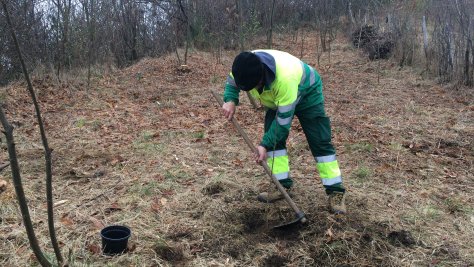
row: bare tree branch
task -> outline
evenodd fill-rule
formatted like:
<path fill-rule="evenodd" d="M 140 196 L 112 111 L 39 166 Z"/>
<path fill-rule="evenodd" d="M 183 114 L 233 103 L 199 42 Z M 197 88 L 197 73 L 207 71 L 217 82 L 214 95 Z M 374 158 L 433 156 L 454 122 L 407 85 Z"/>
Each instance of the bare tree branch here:
<path fill-rule="evenodd" d="M 54 225 L 54 215 L 53 206 L 52 185 L 51 150 L 49 147 L 39 106 L 29 76 L 21 51 L 13 26 L 8 11 L 7 6 L 4 0 L 2 0 L 3 9 L 4 9 L 7 22 L 10 28 L 12 39 L 13 39 L 27 84 L 27 88 L 33 101 L 37 119 L 39 126 L 42 140 L 45 151 L 46 186 L 47 198 L 48 222 L 48 226 L 51 240 L 56 256 L 58 263 L 62 264 L 63 260 L 56 237 Z M 9 129 L 7 121 L 5 119 L 4 126 L 7 133 Z M 37 258 L 41 261 L 43 259 L 39 259 L 37 254 Z M 13 139 L 10 140 L 13 144 Z M 10 135 L 13 130 L 11 129 Z M 13 162 L 12 164 L 12 170 L 13 168 Z"/>

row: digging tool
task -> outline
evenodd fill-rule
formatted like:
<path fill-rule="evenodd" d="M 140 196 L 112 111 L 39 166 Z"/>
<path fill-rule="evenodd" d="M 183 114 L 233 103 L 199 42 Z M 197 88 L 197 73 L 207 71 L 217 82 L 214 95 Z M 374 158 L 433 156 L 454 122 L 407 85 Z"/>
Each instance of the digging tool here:
<path fill-rule="evenodd" d="M 277 178 L 273 175 L 268 165 L 264 160 L 261 164 L 262 165 L 266 173 L 270 176 L 272 181 L 280 192 L 284 197 L 287 202 L 294 211 L 296 216 L 295 220 L 273 227 L 276 229 L 285 229 L 300 223 L 306 223 L 307 220 L 304 213 L 299 209 L 283 187 L 279 182 Z M 232 122 L 236 128 L 247 144 L 254 153 L 258 153 L 258 151 L 249 138 L 246 133 L 233 116 Z M 211 90 L 211 92 L 221 107 L 223 105 L 223 101 L 215 91 Z"/>

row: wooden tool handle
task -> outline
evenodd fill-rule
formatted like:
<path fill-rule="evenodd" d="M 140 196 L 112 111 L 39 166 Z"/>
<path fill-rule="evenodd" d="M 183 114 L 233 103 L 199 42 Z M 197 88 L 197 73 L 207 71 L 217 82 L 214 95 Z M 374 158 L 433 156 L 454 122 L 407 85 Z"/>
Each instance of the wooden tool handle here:
<path fill-rule="evenodd" d="M 282 194 L 287 202 L 295 212 L 298 216 L 303 213 L 299 209 L 278 180 L 272 173 L 266 161 L 262 161 L 262 165 L 266 173 L 271 177 L 272 181 L 278 189 Z M 250 140 L 247 134 L 242 128 L 234 117 L 232 117 L 232 122 L 249 147 L 254 153 L 258 153 L 257 149 Z M 215 91 L 211 90 L 211 92 L 221 107 L 223 105 L 223 101 L 220 97 Z M 303 218 L 300 222 L 305 222 L 307 218 Z"/>

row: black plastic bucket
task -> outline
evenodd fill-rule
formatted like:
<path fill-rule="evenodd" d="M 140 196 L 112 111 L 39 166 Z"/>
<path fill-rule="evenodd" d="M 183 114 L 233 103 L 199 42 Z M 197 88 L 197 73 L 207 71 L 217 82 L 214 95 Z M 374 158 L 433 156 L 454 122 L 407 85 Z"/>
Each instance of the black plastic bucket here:
<path fill-rule="evenodd" d="M 128 240 L 131 235 L 131 230 L 125 226 L 114 225 L 103 228 L 100 233 L 102 238 L 102 249 L 103 253 L 107 255 L 111 255 L 120 254 L 125 252 L 127 248 Z"/>

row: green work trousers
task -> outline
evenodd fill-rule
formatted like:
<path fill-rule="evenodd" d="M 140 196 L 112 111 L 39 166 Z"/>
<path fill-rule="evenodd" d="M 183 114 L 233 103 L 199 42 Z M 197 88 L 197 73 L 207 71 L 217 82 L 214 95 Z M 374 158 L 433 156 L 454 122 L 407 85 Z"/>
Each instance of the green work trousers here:
<path fill-rule="evenodd" d="M 331 140 L 331 132 L 330 119 L 325 115 L 324 103 L 314 104 L 311 103 L 311 97 L 306 96 L 302 99 L 295 109 L 295 115 L 299 120 L 304 132 L 312 154 L 316 161 L 320 176 L 327 193 L 329 194 L 334 191 L 344 192 L 345 190 L 342 184 L 342 179 L 335 155 L 335 150 Z M 276 117 L 276 110 L 269 109 L 266 111 L 264 127 L 266 133 L 269 129 L 271 124 Z M 284 139 L 274 145 L 270 152 L 275 151 L 286 151 L 286 142 L 288 135 Z M 289 176 L 285 179 L 279 180 L 284 187 L 289 188 L 292 186 L 293 182 Z M 331 158 L 330 161 L 326 159 Z"/>

